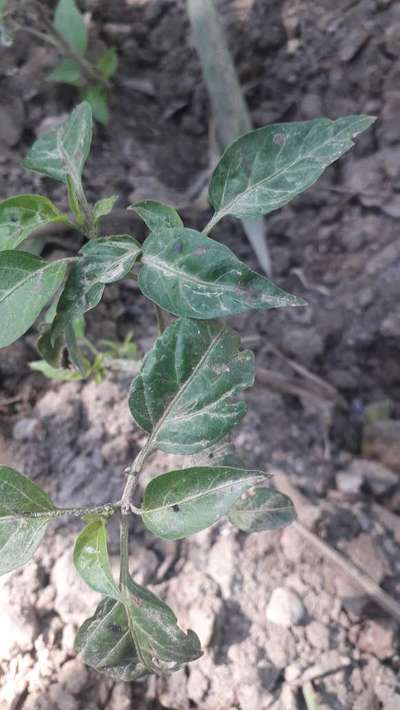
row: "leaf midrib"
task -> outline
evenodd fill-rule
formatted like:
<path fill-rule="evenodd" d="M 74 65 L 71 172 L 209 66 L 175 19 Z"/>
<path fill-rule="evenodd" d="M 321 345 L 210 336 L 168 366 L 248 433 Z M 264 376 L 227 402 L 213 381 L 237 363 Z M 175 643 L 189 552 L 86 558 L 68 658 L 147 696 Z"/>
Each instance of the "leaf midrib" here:
<path fill-rule="evenodd" d="M 102 579 L 106 582 L 105 586 L 109 590 L 111 589 L 114 594 L 117 593 L 117 598 L 112 596 L 109 591 L 105 593 L 110 595 L 110 597 L 116 599 L 116 602 L 120 600 L 119 590 L 116 586 L 112 575 L 112 571 L 108 560 L 105 524 L 102 525 L 97 531 L 95 552 L 96 550 L 96 557 L 97 569 L 100 570 Z"/>
<path fill-rule="evenodd" d="M 148 450 L 151 450 L 158 434 L 164 423 L 167 419 L 171 411 L 179 400 L 184 394 L 192 382 L 200 368 L 201 368 L 214 348 L 225 334 L 228 330 L 223 327 L 211 341 L 208 347 L 200 359 L 190 375 L 182 387 L 178 391 L 166 408 L 163 415 L 160 418 L 151 432 L 147 445 Z M 144 383 L 144 392 L 146 392 L 147 387 L 147 383 Z M 151 417 L 151 413 L 149 409 L 149 413 Z M 179 386 L 178 381 L 177 384 Z"/>
<path fill-rule="evenodd" d="M 143 514 L 145 515 L 149 513 L 151 514 L 165 511 L 171 508 L 175 505 L 183 505 L 191 502 L 205 496 L 216 493 L 232 486 L 239 485 L 245 482 L 249 482 L 249 487 L 251 487 L 252 483 L 255 483 L 266 478 L 266 474 L 261 472 L 256 471 L 253 476 L 248 476 L 225 482 L 213 488 L 209 488 L 181 499 L 177 499 L 173 502 L 157 508 L 145 509 Z"/>
<path fill-rule="evenodd" d="M 172 273 L 174 275 L 178 278 L 183 275 L 186 281 L 206 287 L 212 288 L 217 291 L 227 291 L 235 293 L 235 295 L 245 294 L 247 293 L 247 289 L 236 284 L 227 284 L 223 282 L 218 282 L 211 280 L 207 280 L 199 278 L 194 275 L 187 272 L 182 268 L 170 266 L 166 261 L 162 261 L 156 257 L 143 255 L 141 260 L 144 265 L 149 265 L 159 269 L 160 271 Z M 239 262 L 240 266 L 244 266 L 243 265 Z M 232 255 L 232 258 L 237 258 Z"/>
<path fill-rule="evenodd" d="M 64 264 L 66 260 L 64 259 L 57 262 L 52 262 L 46 263 L 42 266 L 29 272 L 27 276 L 16 284 L 12 289 L 5 292 L 5 295 L 2 296 L 0 292 L 0 305 L 6 300 L 11 297 L 16 290 L 23 287 L 28 283 L 30 279 L 35 277 L 39 272 L 44 272 L 49 269 L 55 266 L 59 267 L 61 263 Z M 13 270 L 20 270 L 22 267 L 7 267 Z"/>
<path fill-rule="evenodd" d="M 226 205 L 222 208 L 216 210 L 216 214 L 221 218 L 225 215 L 230 214 L 236 203 L 246 195 L 250 194 L 260 186 L 267 183 L 283 173 L 293 168 L 300 159 L 298 156 L 291 164 L 274 172 L 268 177 L 260 180 L 252 184 L 252 186 L 246 189 L 238 195 Z M 312 150 L 308 153 L 302 155 L 301 160 L 307 159 L 312 157 Z M 331 142 L 332 138 L 330 139 L 318 144 L 318 149 L 320 149 L 327 143 Z M 329 163 L 326 167 L 329 167 Z"/>
<path fill-rule="evenodd" d="M 151 647 L 162 652 L 166 650 L 168 651 L 168 647 L 148 630 L 145 625 L 140 623 L 134 616 L 134 614 L 130 613 L 129 604 L 125 607 L 128 617 L 131 621 L 132 626 L 135 630 L 135 636 L 137 640 L 136 644 L 140 646 L 140 642 L 137 638 L 137 633 L 136 629 L 139 630 L 142 635 L 146 636 L 150 643 Z M 179 654 L 179 648 L 176 652 L 172 651 L 175 658 L 171 659 L 163 659 L 160 655 L 160 660 L 167 663 L 178 663 L 185 659 L 185 654 Z M 188 634 L 182 631 L 186 642 Z M 173 626 L 178 626 L 175 622 Z M 176 646 L 176 640 L 175 642 L 175 648 Z"/>

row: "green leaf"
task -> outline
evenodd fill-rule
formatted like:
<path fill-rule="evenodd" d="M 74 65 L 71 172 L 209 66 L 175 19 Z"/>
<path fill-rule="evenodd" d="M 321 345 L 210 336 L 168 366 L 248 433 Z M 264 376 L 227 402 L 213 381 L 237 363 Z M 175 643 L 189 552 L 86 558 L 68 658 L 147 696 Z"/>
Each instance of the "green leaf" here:
<path fill-rule="evenodd" d="M 100 282 L 93 273 L 91 265 L 85 260 L 81 259 L 71 270 L 58 304 L 57 309 L 57 313 L 51 328 L 51 341 L 54 346 L 56 337 L 60 336 L 72 321 L 97 306 L 101 299 L 104 291 L 104 284 Z"/>
<path fill-rule="evenodd" d="M 292 501 L 286 496 L 270 488 L 265 488 L 261 487 L 249 491 L 233 505 L 229 512 L 228 517 L 231 522 L 245 532 L 253 532 L 273 530 L 286 526 L 293 522 L 296 518 L 296 512 Z"/>
<path fill-rule="evenodd" d="M 156 341 L 152 349 L 145 357 L 140 374 L 132 382 L 129 397 L 130 410 L 135 420 L 151 437 L 148 446 L 172 453 L 192 454 L 208 447 L 226 435 L 240 420 L 247 411 L 244 401 L 237 401 L 237 394 L 253 384 L 255 371 L 253 354 L 249 351 L 239 351 L 240 339 L 236 333 L 219 322 L 203 322 L 180 319 L 169 326 Z"/>
<path fill-rule="evenodd" d="M 119 197 L 118 195 L 114 195 L 109 197 L 101 199 L 95 203 L 94 208 L 94 217 L 97 222 L 100 218 L 109 214 L 112 210 L 116 202 L 118 201 Z"/>
<path fill-rule="evenodd" d="M 122 279 L 132 268 L 141 250 L 139 243 L 132 237 L 128 235 L 114 235 L 110 237 L 99 238 L 89 241 L 80 251 L 82 256 L 72 268 L 58 303 L 56 316 L 52 328 L 52 340 L 61 333 L 68 325 L 72 321 L 80 317 L 87 311 L 95 307 L 100 301 L 103 294 L 105 285 Z"/>
<path fill-rule="evenodd" d="M 134 360 L 138 359 L 138 347 L 133 338 L 133 332 L 128 332 L 123 341 L 116 341 L 105 339 L 98 340 L 98 345 L 102 350 L 102 354 L 104 357 L 129 360 L 130 359 Z"/>
<path fill-rule="evenodd" d="M 110 79 L 115 73 L 118 67 L 118 56 L 115 47 L 109 47 L 102 56 L 99 61 L 97 65 L 97 69 L 104 79 Z"/>
<path fill-rule="evenodd" d="M 33 555 L 40 543 L 45 533 L 50 518 L 43 516 L 33 518 L 11 517 L 31 512 L 44 513 L 54 510 L 54 506 L 48 495 L 27 478 L 18 472 L 5 466 L 0 466 L 0 574 L 4 574 L 25 564 Z"/>
<path fill-rule="evenodd" d="M 119 681 L 129 681 L 136 680 L 148 674 L 146 667 L 139 659 L 134 642 L 129 629 L 127 616 L 123 603 L 106 597 L 99 604 L 93 616 L 85 621 L 78 631 L 75 643 L 75 648 L 85 663 L 99 672 Z"/>
<path fill-rule="evenodd" d="M 254 484 L 265 480 L 267 474 L 257 471 L 226 467 L 195 467 L 186 469 L 172 471 L 152 479 L 144 491 L 143 508 L 143 522 L 152 532 L 162 538 L 173 540 L 189 536 L 212 525 L 227 513 L 237 499 Z"/>
<path fill-rule="evenodd" d="M 74 60 L 69 58 L 65 58 L 51 71 L 47 78 L 50 81 L 63 83 L 77 87 L 81 86 L 82 82 L 81 70 L 79 64 Z"/>
<path fill-rule="evenodd" d="M 362 116 L 349 116 L 332 121 L 324 118 L 303 122 L 273 124 L 249 132 L 238 139 L 226 150 L 214 171 L 209 188 L 209 199 L 217 214 L 213 222 L 228 214 L 238 217 L 254 217 L 266 214 L 286 204 L 298 194 L 310 187 L 320 176 L 326 168 L 352 147 L 354 137 L 366 130 L 375 120 L 374 117 Z"/>
<path fill-rule="evenodd" d="M 179 627 L 175 616 L 171 609 L 150 591 L 138 585 L 130 579 L 122 602 L 107 598 L 101 601 L 93 617 L 85 621 L 79 630 L 75 643 L 76 650 L 81 653 L 82 660 L 98 671 L 118 680 L 128 681 L 140 678 L 151 672 L 163 673 L 177 670 L 185 663 L 200 657 L 201 651 L 199 639 L 193 631 L 189 631 L 185 634 Z"/>
<path fill-rule="evenodd" d="M 7 346 L 16 340 L 30 328 L 43 308 L 55 293 L 61 284 L 65 276 L 69 261 L 68 259 L 51 262 L 47 262 L 40 258 L 21 251 L 2 251 L 0 255 L 0 347 Z"/>
<path fill-rule="evenodd" d="M 154 232 L 144 241 L 143 248 L 142 267 L 139 272 L 138 284 L 144 295 L 169 312 L 179 316 L 198 319 L 218 318 L 241 313 L 250 309 L 267 309 L 276 307 L 305 305 L 304 301 L 285 292 L 268 279 L 254 272 L 238 259 L 229 248 L 205 236 L 194 230 L 182 228 Z"/>
<path fill-rule="evenodd" d="M 58 33 L 74 51 L 81 55 L 85 54 L 87 47 L 88 40 L 87 31 L 82 14 L 80 13 L 74 0 L 59 0 L 55 10 L 53 23 L 54 27 Z"/>
<path fill-rule="evenodd" d="M 221 441 L 198 453 L 192 457 L 192 466 L 221 466 L 235 468 L 245 468 L 245 467 L 229 437 L 229 436 Z"/>
<path fill-rule="evenodd" d="M 64 336 L 60 335 L 53 339 L 52 336 L 51 326 L 49 326 L 39 337 L 36 343 L 36 348 L 39 354 L 48 365 L 53 368 L 59 370 L 61 365 L 62 355 L 64 347 Z"/>
<path fill-rule="evenodd" d="M 89 523 L 80 534 L 76 541 L 73 554 L 74 564 L 78 572 L 89 587 L 98 592 L 120 601 L 121 595 L 119 590 L 113 579 L 111 567 L 108 555 L 107 544 L 107 528 L 105 518 L 99 518 Z"/>
<path fill-rule="evenodd" d="M 20 244 L 29 237 L 31 233 L 47 224 L 59 222 L 68 223 L 68 219 L 66 215 L 62 214 L 58 209 L 50 200 L 45 197 L 38 195 L 25 194 L 7 199 L 0 203 L 0 251 L 15 249 Z"/>
<path fill-rule="evenodd" d="M 68 174 L 76 185 L 80 185 L 82 171 L 89 154 L 92 137 L 92 112 L 89 102 L 82 102 L 72 112 L 69 117 L 57 127 L 49 132 L 42 135 L 37 139 L 23 162 L 24 167 L 57 180 L 66 183 Z"/>
<path fill-rule="evenodd" d="M 115 282 L 125 277 L 132 268 L 142 249 L 140 243 L 130 235 L 112 235 L 108 237 L 101 237 L 90 241 L 81 248 L 80 253 L 92 268 L 94 274 L 96 270 L 96 277 L 99 282 L 106 284 Z"/>
<path fill-rule="evenodd" d="M 0 0 L 0 13 L 4 12 L 8 3 L 8 0 Z"/>
<path fill-rule="evenodd" d="M 159 673 L 168 673 L 178 670 L 184 664 L 199 658 L 202 654 L 200 642 L 196 634 L 190 630 L 186 633 L 178 626 L 176 616 L 169 607 L 151 592 L 136 584 L 133 580 L 129 580 L 128 590 L 130 595 L 125 604 L 129 627 L 140 659 L 148 671 Z"/>
<path fill-rule="evenodd" d="M 78 381 L 83 379 L 82 374 L 78 371 L 72 369 L 64 368 L 60 368 L 54 367 L 45 360 L 40 360 L 29 363 L 30 369 L 41 372 L 45 376 L 50 379 L 61 381 Z"/>
<path fill-rule="evenodd" d="M 81 350 L 76 332 L 74 326 L 75 321 L 71 321 L 65 325 L 65 340 L 68 351 L 69 358 L 71 363 L 80 373 L 83 379 L 87 378 L 91 373 L 92 367 L 91 363 Z M 58 334 L 54 334 L 55 341 L 57 341 Z"/>
<path fill-rule="evenodd" d="M 79 340 L 84 339 L 86 334 L 86 325 L 84 316 L 83 316 L 74 320 L 72 324 L 72 327 L 76 337 Z"/>
<path fill-rule="evenodd" d="M 145 200 L 131 205 L 127 209 L 135 211 L 144 222 L 150 231 L 179 228 L 183 227 L 183 223 L 179 215 L 175 209 L 163 203 L 150 200 Z"/>
<path fill-rule="evenodd" d="M 109 107 L 106 89 L 100 85 L 96 85 L 88 88 L 84 93 L 84 98 L 91 106 L 93 114 L 93 118 L 99 123 L 104 126 L 107 126 L 109 119 Z"/>

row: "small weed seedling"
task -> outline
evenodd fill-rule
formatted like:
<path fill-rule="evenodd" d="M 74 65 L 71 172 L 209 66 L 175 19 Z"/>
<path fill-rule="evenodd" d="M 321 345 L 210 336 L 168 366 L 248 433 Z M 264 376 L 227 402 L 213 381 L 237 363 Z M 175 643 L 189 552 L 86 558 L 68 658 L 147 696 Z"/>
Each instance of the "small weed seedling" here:
<path fill-rule="evenodd" d="M 58 0 L 52 21 L 46 8 L 41 0 L 28 0 L 24 2 L 17 0 L 0 0 L 0 44 L 12 44 L 14 34 L 25 32 L 53 47 L 62 58 L 60 62 L 48 76 L 50 81 L 77 87 L 82 98 L 91 104 L 94 119 L 103 125 L 107 125 L 109 118 L 108 94 L 111 87 L 111 80 L 117 70 L 118 60 L 115 48 L 111 47 L 106 50 L 96 63 L 87 57 L 88 43 L 88 34 L 84 19 L 74 0 Z"/>
<path fill-rule="evenodd" d="M 103 236 L 100 219 L 111 211 L 116 197 L 107 197 L 89 205 L 82 184 L 82 173 L 92 142 L 92 118 L 90 105 L 83 101 L 62 125 L 36 140 L 25 161 L 25 167 L 66 184 L 72 217 L 63 213 L 46 197 L 31 194 L 10 198 L 0 203 L 0 346 L 7 346 L 25 333 L 50 301 L 37 346 L 43 361 L 57 374 L 86 375 L 91 367 L 82 348 L 82 318 L 100 302 L 106 286 L 130 275 L 136 279 L 142 294 L 154 303 L 161 331 L 130 387 L 128 402 L 133 419 L 147 435 L 146 443 L 124 472 L 126 481 L 120 500 L 70 509 L 58 508 L 44 491 L 12 467 L 0 466 L 0 573 L 5 574 L 30 560 L 52 519 L 67 516 L 80 517 L 86 524 L 76 541 L 73 557 L 77 572 L 92 589 L 103 595 L 98 607 L 79 629 L 75 646 L 88 666 L 125 682 L 153 673 L 170 673 L 202 655 L 199 640 L 194 631 L 183 632 L 172 610 L 153 593 L 137 584 L 130 576 L 128 542 L 130 517 L 137 514 L 152 533 L 166 540 L 179 540 L 206 528 L 225 517 L 240 530 L 253 532 L 276 529 L 290 523 L 296 515 L 291 500 L 266 485 L 267 473 L 247 468 L 237 455 L 230 440 L 231 431 L 247 411 L 239 393 L 253 384 L 255 372 L 253 353 L 240 349 L 240 337 L 223 320 L 249 310 L 305 305 L 303 300 L 289 294 L 245 265 L 226 247 L 207 235 L 224 216 L 243 218 L 261 216 L 283 205 L 314 183 L 326 168 L 350 148 L 354 138 L 375 120 L 364 115 L 271 125 L 244 134 L 225 151 L 211 178 L 208 195 L 215 213 L 202 232 L 186 228 L 174 208 L 149 200 L 131 206 L 150 230 L 142 245 L 130 234 Z M 22 250 L 21 245 L 37 227 L 58 222 L 70 223 L 88 239 L 76 257 L 47 261 Z M 141 472 L 154 450 L 192 457 L 190 466 L 153 477 L 145 488 L 141 502 L 133 499 Z M 118 516 L 120 528 L 120 580 L 113 577 L 107 549 L 107 528 L 110 517 Z M 176 318 L 164 329 L 166 311 Z M 70 367 L 60 368 L 61 357 Z"/>

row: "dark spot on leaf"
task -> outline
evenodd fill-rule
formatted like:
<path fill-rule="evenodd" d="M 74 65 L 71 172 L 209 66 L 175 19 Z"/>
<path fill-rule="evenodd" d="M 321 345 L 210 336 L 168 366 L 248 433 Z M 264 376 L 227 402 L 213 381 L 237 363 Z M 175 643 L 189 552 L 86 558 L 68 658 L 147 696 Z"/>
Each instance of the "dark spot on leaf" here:
<path fill-rule="evenodd" d="M 287 139 L 287 135 L 284 133 L 276 133 L 273 138 L 273 143 L 279 145 L 283 145 L 286 143 Z"/>
<path fill-rule="evenodd" d="M 202 256 L 206 254 L 207 250 L 207 248 L 205 247 L 198 247 L 193 251 L 193 255 L 196 256 Z"/>
<path fill-rule="evenodd" d="M 9 218 L 10 222 L 14 224 L 18 223 L 18 215 L 15 213 L 11 213 L 9 216 Z"/>
<path fill-rule="evenodd" d="M 172 510 L 175 512 L 179 512 L 180 508 L 178 504 L 174 504 L 172 507 Z"/>
<path fill-rule="evenodd" d="M 121 631 L 121 627 L 117 624 L 111 624 L 110 627 L 110 629 L 114 634 L 122 632 Z"/>
<path fill-rule="evenodd" d="M 183 242 L 180 240 L 179 240 L 175 243 L 174 248 L 177 253 L 181 253 L 183 250 Z"/>

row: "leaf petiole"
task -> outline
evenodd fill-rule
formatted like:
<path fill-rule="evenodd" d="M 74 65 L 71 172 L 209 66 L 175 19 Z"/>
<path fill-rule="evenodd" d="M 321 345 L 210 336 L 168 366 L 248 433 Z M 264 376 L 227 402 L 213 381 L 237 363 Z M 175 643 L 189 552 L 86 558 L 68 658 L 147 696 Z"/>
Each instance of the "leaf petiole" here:
<path fill-rule="evenodd" d="M 203 229 L 202 232 L 204 235 L 208 235 L 209 233 L 213 228 L 220 220 L 223 216 L 222 214 L 216 213 L 215 213 Z"/>

